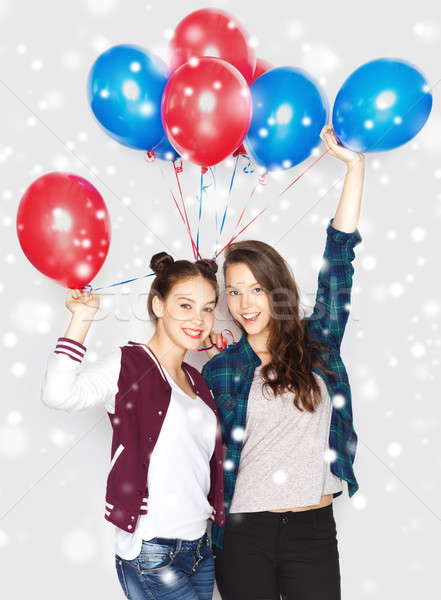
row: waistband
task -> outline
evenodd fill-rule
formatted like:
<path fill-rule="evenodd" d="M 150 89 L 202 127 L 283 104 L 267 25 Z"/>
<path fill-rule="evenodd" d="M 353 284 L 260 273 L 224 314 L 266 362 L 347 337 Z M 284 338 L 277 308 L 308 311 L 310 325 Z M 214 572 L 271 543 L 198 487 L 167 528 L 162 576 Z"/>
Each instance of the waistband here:
<path fill-rule="evenodd" d="M 195 550 L 205 544 L 210 542 L 207 531 L 200 538 L 193 540 L 185 540 L 177 538 L 167 538 L 155 537 L 145 542 L 148 543 L 163 546 L 168 546 L 171 551 L 175 552 L 191 550 Z"/>
<path fill-rule="evenodd" d="M 305 523 L 315 521 L 325 520 L 333 517 L 333 507 L 332 503 L 324 507 L 304 511 L 292 512 L 294 511 L 276 512 L 264 511 L 258 512 L 236 513 L 230 513 L 229 518 L 237 522 L 242 520 L 255 519 L 265 523 Z"/>

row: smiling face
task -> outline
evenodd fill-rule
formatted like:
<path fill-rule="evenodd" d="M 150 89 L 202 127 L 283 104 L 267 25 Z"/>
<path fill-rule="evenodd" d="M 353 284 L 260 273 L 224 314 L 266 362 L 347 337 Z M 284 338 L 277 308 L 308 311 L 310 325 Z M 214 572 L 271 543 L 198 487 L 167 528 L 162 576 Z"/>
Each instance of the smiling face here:
<path fill-rule="evenodd" d="M 153 299 L 153 309 L 158 319 L 157 330 L 160 335 L 166 336 L 170 342 L 182 349 L 188 350 L 197 349 L 210 333 L 214 324 L 214 312 L 216 301 L 216 293 L 209 281 L 202 277 L 192 277 L 178 283 L 173 287 L 165 300 L 161 300 L 158 296 Z"/>
<path fill-rule="evenodd" d="M 269 324 L 271 319 L 270 312 L 270 306 L 267 293 L 257 281 L 252 272 L 246 264 L 242 263 L 235 263 L 228 266 L 225 274 L 226 294 L 228 307 L 233 317 L 242 327 L 248 335 L 258 335 L 264 333 L 269 334 Z"/>

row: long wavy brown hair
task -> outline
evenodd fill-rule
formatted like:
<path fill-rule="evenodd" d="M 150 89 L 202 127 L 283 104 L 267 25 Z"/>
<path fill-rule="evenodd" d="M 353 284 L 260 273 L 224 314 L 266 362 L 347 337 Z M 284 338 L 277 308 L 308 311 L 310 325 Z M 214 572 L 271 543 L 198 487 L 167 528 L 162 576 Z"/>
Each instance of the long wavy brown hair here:
<path fill-rule="evenodd" d="M 227 247 L 223 267 L 225 277 L 229 266 L 241 263 L 246 265 L 254 275 L 256 281 L 265 291 L 268 297 L 270 312 L 269 334 L 267 342 L 267 348 L 271 357 L 271 362 L 263 367 L 261 373 L 266 386 L 269 386 L 275 395 L 288 391 L 294 392 L 294 405 L 300 410 L 315 412 L 321 400 L 321 392 L 320 387 L 312 371 L 315 366 L 328 373 L 333 373 L 323 365 L 319 354 L 326 355 L 327 346 L 309 336 L 301 313 L 300 294 L 292 272 L 288 264 L 276 250 L 264 242 L 253 240 L 246 240 L 234 243 Z M 236 321 L 237 325 L 244 331 L 242 325 Z"/>

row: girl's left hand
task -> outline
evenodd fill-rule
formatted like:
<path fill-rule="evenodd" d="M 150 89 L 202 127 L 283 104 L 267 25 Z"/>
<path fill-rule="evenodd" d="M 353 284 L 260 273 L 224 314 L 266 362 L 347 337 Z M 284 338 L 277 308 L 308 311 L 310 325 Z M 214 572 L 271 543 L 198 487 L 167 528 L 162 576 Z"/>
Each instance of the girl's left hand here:
<path fill-rule="evenodd" d="M 355 166 L 361 162 L 364 162 L 364 154 L 352 151 L 340 145 L 336 139 L 332 125 L 325 125 L 320 133 L 320 137 L 324 143 L 326 150 L 333 156 L 344 162 L 349 167 Z"/>

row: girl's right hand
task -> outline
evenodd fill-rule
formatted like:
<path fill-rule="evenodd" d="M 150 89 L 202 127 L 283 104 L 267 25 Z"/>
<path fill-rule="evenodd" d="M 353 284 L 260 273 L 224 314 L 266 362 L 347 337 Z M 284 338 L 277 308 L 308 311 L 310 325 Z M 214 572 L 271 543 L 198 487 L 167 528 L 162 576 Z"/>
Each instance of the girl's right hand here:
<path fill-rule="evenodd" d="M 66 294 L 65 304 L 68 309 L 73 315 L 77 315 L 83 318 L 92 320 L 100 306 L 100 298 L 93 288 L 89 294 L 86 290 L 74 289 L 75 290 L 69 289 Z"/>

